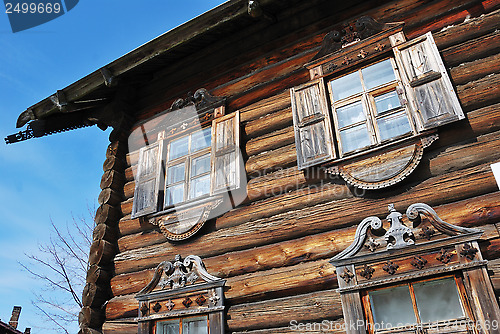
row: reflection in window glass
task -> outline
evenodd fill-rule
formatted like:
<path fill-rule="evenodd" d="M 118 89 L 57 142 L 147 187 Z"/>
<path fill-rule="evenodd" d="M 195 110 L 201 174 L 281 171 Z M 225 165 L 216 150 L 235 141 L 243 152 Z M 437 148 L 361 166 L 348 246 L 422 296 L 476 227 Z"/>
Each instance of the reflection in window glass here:
<path fill-rule="evenodd" d="M 166 206 L 173 205 L 182 202 L 184 199 L 184 183 L 173 186 L 169 186 L 166 190 L 165 198 L 166 200 Z"/>
<path fill-rule="evenodd" d="M 207 154 L 193 159 L 192 161 L 191 176 L 196 176 L 210 171 L 210 156 L 211 155 Z"/>
<path fill-rule="evenodd" d="M 391 92 L 387 93 L 378 96 L 374 98 L 375 102 L 376 108 L 377 113 L 380 114 L 386 111 L 397 108 L 401 106 L 399 98 L 395 90 Z"/>
<path fill-rule="evenodd" d="M 163 322 L 157 324 L 157 334 L 179 334 L 180 327 L 178 319 L 173 321 Z"/>
<path fill-rule="evenodd" d="M 343 130 L 340 132 L 342 144 L 342 150 L 344 153 L 356 150 L 357 149 L 365 147 L 371 144 L 367 128 L 366 129 L 366 124 L 362 124 L 348 129 Z"/>
<path fill-rule="evenodd" d="M 378 63 L 365 68 L 361 70 L 366 88 L 369 90 L 373 88 L 392 81 L 396 80 L 394 72 L 391 63 L 389 59 Z"/>
<path fill-rule="evenodd" d="M 442 320 L 456 319 L 464 316 L 464 314 L 459 297 L 457 287 L 454 278 L 447 278 L 438 280 L 416 283 L 413 285 L 417 304 L 421 320 L 424 323 Z"/>
<path fill-rule="evenodd" d="M 170 143 L 170 147 L 169 160 L 172 160 L 183 156 L 188 154 L 188 148 L 189 138 L 190 137 L 186 136 L 173 141 Z"/>
<path fill-rule="evenodd" d="M 210 191 L 210 175 L 206 175 L 201 177 L 195 178 L 191 180 L 190 189 L 190 199 L 192 199 L 208 194 Z"/>
<path fill-rule="evenodd" d="M 383 322 L 384 328 L 404 326 L 410 324 L 415 324 L 417 321 L 413 308 L 408 285 L 373 291 L 369 293 L 374 323 L 380 326 Z"/>
<path fill-rule="evenodd" d="M 411 127 L 409 123 L 408 118 L 405 112 L 401 110 L 401 112 L 383 117 L 378 119 L 377 121 L 379 129 L 381 142 L 382 141 L 402 135 L 411 132 Z"/>
<path fill-rule="evenodd" d="M 338 108 L 337 113 L 339 125 L 340 128 L 359 122 L 366 120 L 363 110 L 362 106 L 360 101 Z"/>
<path fill-rule="evenodd" d="M 192 134 L 192 137 L 191 152 L 195 152 L 208 147 L 211 145 L 211 128 L 206 128 L 204 129 L 196 132 Z"/>
<path fill-rule="evenodd" d="M 330 82 L 332 90 L 334 100 L 337 101 L 356 94 L 362 92 L 362 87 L 358 71 L 353 73 L 352 73 Z"/>
<path fill-rule="evenodd" d="M 168 167 L 167 174 L 167 184 L 171 184 L 179 182 L 184 180 L 185 174 L 185 164 L 183 163 L 181 164 L 175 165 Z"/>
<path fill-rule="evenodd" d="M 182 333 L 183 334 L 208 334 L 207 321 L 206 317 L 200 317 L 202 318 L 197 318 L 187 319 L 183 320 Z"/>

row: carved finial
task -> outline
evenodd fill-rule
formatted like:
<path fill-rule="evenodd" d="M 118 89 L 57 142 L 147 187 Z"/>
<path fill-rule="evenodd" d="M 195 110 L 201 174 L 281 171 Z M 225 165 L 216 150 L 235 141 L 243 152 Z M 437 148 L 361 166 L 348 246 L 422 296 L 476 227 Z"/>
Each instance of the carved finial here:
<path fill-rule="evenodd" d="M 390 213 L 387 217 L 387 219 L 391 224 L 391 226 L 384 236 L 387 242 L 387 249 L 395 249 L 404 247 L 415 244 L 414 243 L 412 230 L 406 226 L 402 222 L 402 214 L 395 210 L 394 204 L 389 204 L 388 209 Z"/>

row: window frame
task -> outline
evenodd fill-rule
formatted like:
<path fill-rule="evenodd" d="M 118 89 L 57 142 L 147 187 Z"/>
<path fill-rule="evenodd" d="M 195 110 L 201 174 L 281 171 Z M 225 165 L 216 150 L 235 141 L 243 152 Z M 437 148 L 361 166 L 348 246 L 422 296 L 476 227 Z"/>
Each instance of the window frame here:
<path fill-rule="evenodd" d="M 189 319 L 204 318 L 205 318 L 206 322 L 206 330 L 208 334 L 210 334 L 209 318 L 208 314 L 199 314 L 201 315 L 197 315 L 181 317 L 168 319 L 163 319 L 156 321 L 153 327 L 154 329 L 154 334 L 164 334 L 164 330 L 159 331 L 159 326 L 165 327 L 168 323 L 173 323 L 177 322 L 179 325 L 179 333 L 177 334 L 184 334 L 183 325 L 184 321 Z"/>
<path fill-rule="evenodd" d="M 163 189 L 164 194 L 159 196 L 164 201 L 159 205 L 163 210 L 167 210 L 173 207 L 186 204 L 192 202 L 202 200 L 210 196 L 210 191 L 206 194 L 192 198 L 190 198 L 191 185 L 194 178 L 200 178 L 204 176 L 210 175 L 210 185 L 212 181 L 211 172 L 211 167 L 207 172 L 197 175 L 193 178 L 192 173 L 193 160 L 208 154 L 211 162 L 212 158 L 211 146 L 212 142 L 212 129 L 211 125 L 207 125 L 183 135 L 170 138 L 164 145 L 166 146 L 164 175 L 159 177 L 164 181 L 164 184 L 159 186 Z M 191 153 L 192 135 L 197 132 L 201 132 L 207 129 L 209 129 L 211 141 L 208 146 L 200 150 Z M 172 142 L 186 137 L 188 137 L 188 153 L 170 161 L 171 147 Z M 167 188 L 170 186 L 175 186 L 180 184 L 184 184 L 183 197 L 184 200 L 176 203 L 168 204 L 167 195 Z M 169 168 L 183 164 L 184 166 L 184 179 L 180 181 L 169 184 L 168 177 Z"/>
<path fill-rule="evenodd" d="M 326 77 L 325 84 L 327 86 L 329 101 L 329 111 L 332 115 L 333 123 L 332 127 L 335 134 L 334 141 L 337 143 L 335 148 L 338 152 L 338 156 L 340 159 L 379 148 L 405 138 L 413 137 L 418 135 L 416 130 L 414 116 L 410 111 L 406 102 L 407 98 L 405 94 L 401 76 L 394 56 L 387 56 L 373 61 L 362 66 L 358 66 L 354 69 L 340 75 Z M 402 110 L 407 117 L 411 131 L 404 134 L 382 140 L 381 138 L 377 120 L 386 116 L 400 113 Z M 387 60 L 389 60 L 396 79 L 367 90 L 365 81 L 363 77 L 362 70 Z M 361 125 L 366 124 L 370 144 L 363 147 L 345 152 L 343 152 L 343 144 L 341 138 L 341 131 Z M 336 101 L 331 83 L 336 80 L 353 73 L 358 73 L 362 87 L 362 91 Z M 340 128 L 337 109 L 358 102 L 360 100 L 365 120 L 344 126 Z M 375 103 L 375 98 L 395 90 L 400 102 L 400 106 L 386 111 L 381 115 L 377 115 Z"/>
<path fill-rule="evenodd" d="M 468 323 L 475 321 L 467 295 L 466 289 L 463 281 L 463 277 L 457 272 L 450 275 L 437 276 L 424 278 L 425 279 L 417 279 L 409 281 L 404 281 L 397 284 L 381 286 L 372 289 L 368 289 L 360 291 L 362 304 L 369 334 L 382 334 L 396 332 L 400 333 L 405 331 L 405 327 L 393 327 L 389 329 L 379 330 L 375 330 L 375 325 L 372 306 L 372 302 L 370 298 L 370 292 L 377 291 L 405 286 L 408 286 L 410 297 L 415 318 L 417 322 L 409 325 L 413 325 L 412 329 L 407 329 L 407 333 L 414 333 L 415 329 L 421 328 L 426 329 L 433 325 L 437 327 L 441 324 L 444 324 L 451 321 L 465 321 Z M 453 278 L 461 308 L 464 316 L 456 319 L 448 319 L 423 323 L 421 320 L 413 285 L 415 284 L 436 281 L 449 278 Z M 478 332 L 474 329 L 472 329 L 473 334 Z"/>

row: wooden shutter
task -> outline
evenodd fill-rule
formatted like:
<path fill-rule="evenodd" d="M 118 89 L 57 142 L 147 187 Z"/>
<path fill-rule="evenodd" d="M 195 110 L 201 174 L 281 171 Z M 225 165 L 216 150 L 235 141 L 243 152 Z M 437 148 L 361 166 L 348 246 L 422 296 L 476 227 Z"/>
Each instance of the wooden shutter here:
<path fill-rule="evenodd" d="M 304 85 L 297 87 L 291 89 L 291 101 L 293 117 L 297 155 L 298 168 L 303 169 L 310 166 L 336 158 L 333 146 L 333 138 L 330 119 L 326 99 L 324 84 L 323 80 L 319 79 L 310 82 Z"/>
<path fill-rule="evenodd" d="M 148 214 L 157 212 L 160 183 L 163 176 L 161 165 L 162 165 L 163 149 L 163 140 L 158 140 L 157 142 L 151 145 L 141 148 L 139 154 L 138 169 L 137 169 L 132 216 L 134 218 Z"/>
<path fill-rule="evenodd" d="M 419 130 L 424 130 L 429 129 L 464 118 L 464 114 L 438 51 L 431 32 L 422 36 L 397 46 L 393 48 L 398 66 L 401 70 L 401 78 L 408 96 L 408 102 L 411 110 L 414 114 Z"/>
<path fill-rule="evenodd" d="M 240 151 L 240 142 L 239 123 L 240 115 L 238 110 L 234 113 L 218 118 L 214 119 L 212 123 L 212 156 L 211 161 L 212 165 L 211 176 L 211 194 L 214 194 L 239 188 L 240 184 L 240 177 L 242 162 Z"/>

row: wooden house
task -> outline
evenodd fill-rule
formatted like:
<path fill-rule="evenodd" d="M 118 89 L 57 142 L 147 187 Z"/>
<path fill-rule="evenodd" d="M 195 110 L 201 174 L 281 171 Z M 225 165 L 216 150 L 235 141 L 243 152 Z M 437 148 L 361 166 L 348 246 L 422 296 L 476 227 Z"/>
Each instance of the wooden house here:
<path fill-rule="evenodd" d="M 81 333 L 352 333 L 499 333 L 500 314 L 496 293 L 500 288 L 499 250 L 500 193 L 490 166 L 500 160 L 500 36 L 500 0 L 387 0 L 367 1 L 231 0 L 132 51 L 26 110 L 19 118 L 18 127 L 28 124 L 28 129 L 7 138 L 9 143 L 81 126 L 113 127 L 108 150 L 103 155 L 103 173 L 90 262 L 80 318 Z"/>

